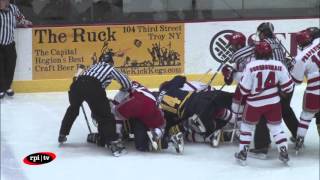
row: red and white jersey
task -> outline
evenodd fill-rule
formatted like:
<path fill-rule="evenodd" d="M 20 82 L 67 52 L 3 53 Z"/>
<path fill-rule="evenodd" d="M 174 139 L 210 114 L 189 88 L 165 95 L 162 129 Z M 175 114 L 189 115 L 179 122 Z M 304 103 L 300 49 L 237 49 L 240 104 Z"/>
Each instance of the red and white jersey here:
<path fill-rule="evenodd" d="M 115 101 L 118 101 L 118 104 L 115 104 L 112 110 L 117 121 L 121 121 L 126 120 L 133 118 L 137 120 L 142 122 L 146 127 L 151 128 L 159 128 L 163 126 L 165 121 L 163 115 L 162 111 L 157 107 L 155 98 L 152 94 L 148 89 L 137 82 L 133 81 L 132 86 L 129 93 L 126 93 L 120 90 L 115 97 Z"/>
<path fill-rule="evenodd" d="M 292 78 L 295 82 L 299 84 L 303 82 L 304 76 L 307 78 L 307 84 L 306 93 L 312 93 L 310 94 L 320 95 L 320 38 L 316 38 L 310 46 L 299 52 L 295 59 L 296 61 L 292 70 L 291 69 L 291 74 Z"/>
<path fill-rule="evenodd" d="M 248 63 L 243 73 L 242 79 L 241 79 L 240 84 L 239 82 L 241 94 L 247 95 L 247 103 L 254 107 L 259 107 L 278 103 L 280 101 L 279 92 L 279 86 L 281 91 L 287 93 L 292 92 L 294 84 L 286 68 L 280 61 L 274 60 L 255 60 Z"/>
<path fill-rule="evenodd" d="M 143 94 L 151 99 L 156 102 L 156 99 L 149 89 L 148 89 L 136 81 L 132 81 L 131 93 L 135 92 L 135 91 L 139 92 Z"/>
<path fill-rule="evenodd" d="M 214 90 L 215 89 L 202 82 L 196 81 L 189 81 L 191 82 L 185 81 L 187 82 L 183 84 L 185 85 L 181 88 L 179 89 L 186 91 L 193 92 L 208 91 Z"/>
<path fill-rule="evenodd" d="M 122 102 L 123 101 L 128 98 L 129 98 L 130 94 L 134 92 L 138 92 L 143 94 L 144 95 L 148 97 L 154 101 L 156 101 L 156 100 L 152 93 L 145 87 L 136 81 L 132 81 L 132 85 L 129 91 L 121 91 L 121 90 L 115 95 L 114 100 L 115 101 L 118 103 Z"/>

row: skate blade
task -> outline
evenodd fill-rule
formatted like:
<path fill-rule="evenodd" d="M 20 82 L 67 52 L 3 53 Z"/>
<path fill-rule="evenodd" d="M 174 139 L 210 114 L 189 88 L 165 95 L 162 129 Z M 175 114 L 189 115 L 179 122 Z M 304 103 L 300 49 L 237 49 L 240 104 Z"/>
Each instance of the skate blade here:
<path fill-rule="evenodd" d="M 289 162 L 289 158 L 288 160 L 283 160 L 279 159 L 281 162 L 285 167 L 289 167 L 290 166 Z"/>
<path fill-rule="evenodd" d="M 289 166 L 289 160 L 280 160 L 285 166 Z"/>
<path fill-rule="evenodd" d="M 158 150 L 158 146 L 157 141 L 156 143 L 153 139 L 153 136 L 151 132 L 149 131 L 147 131 L 147 136 L 148 134 L 149 139 L 154 150 Z"/>
<path fill-rule="evenodd" d="M 296 150 L 295 155 L 296 153 L 296 157 L 297 156 L 302 153 L 303 153 L 303 149 L 298 149 L 300 150 Z"/>
<path fill-rule="evenodd" d="M 119 151 L 112 153 L 114 155 L 112 156 L 119 157 L 123 155 L 127 154 L 127 152 L 125 149 L 123 151 L 122 149 L 119 153 Z"/>
<path fill-rule="evenodd" d="M 238 164 L 242 166 L 247 166 L 247 164 L 246 160 L 244 160 L 236 159 Z"/>
<path fill-rule="evenodd" d="M 256 153 L 248 152 L 248 157 L 249 157 L 262 160 L 267 160 L 268 158 L 267 154 L 260 153 Z"/>
<path fill-rule="evenodd" d="M 178 154 L 182 154 L 184 150 L 184 145 L 177 145 L 179 146 L 175 147 L 176 151 Z"/>
<path fill-rule="evenodd" d="M 184 149 L 184 142 L 182 141 L 179 142 L 181 143 L 173 142 L 172 141 L 172 146 L 175 148 L 176 152 L 176 153 L 181 154 L 183 153 Z"/>
<path fill-rule="evenodd" d="M 218 132 L 218 133 L 214 135 L 212 142 L 211 146 L 212 144 L 212 147 L 218 147 L 220 143 L 221 133 L 221 131 Z"/>

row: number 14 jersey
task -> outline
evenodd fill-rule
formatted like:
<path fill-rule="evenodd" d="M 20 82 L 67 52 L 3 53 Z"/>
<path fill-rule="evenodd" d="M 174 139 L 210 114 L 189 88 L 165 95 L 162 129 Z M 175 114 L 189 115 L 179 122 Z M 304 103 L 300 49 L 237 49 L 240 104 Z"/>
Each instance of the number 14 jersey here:
<path fill-rule="evenodd" d="M 283 93 L 288 93 L 292 91 L 294 84 L 285 66 L 279 61 L 270 59 L 271 60 L 258 60 L 249 62 L 244 70 L 243 75 L 239 84 L 240 88 L 241 94 L 247 95 L 247 103 L 251 106 L 255 107 L 259 107 L 278 103 L 280 101 L 279 92 L 279 88 Z"/>

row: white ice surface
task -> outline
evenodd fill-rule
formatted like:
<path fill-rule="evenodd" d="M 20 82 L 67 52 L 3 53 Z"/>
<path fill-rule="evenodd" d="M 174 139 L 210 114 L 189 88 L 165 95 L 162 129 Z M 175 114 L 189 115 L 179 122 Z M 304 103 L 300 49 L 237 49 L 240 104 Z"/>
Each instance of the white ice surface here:
<path fill-rule="evenodd" d="M 84 118 L 81 112 L 73 126 L 67 142 L 64 147 L 59 147 L 57 141 L 58 133 L 62 118 L 68 105 L 67 93 L 32 93 L 28 94 L 17 94 L 12 98 L 5 97 L 1 102 L 1 180 L 62 180 L 66 179 L 79 180 L 101 179 L 124 180 L 169 180 L 173 179 L 180 180 L 216 180 L 220 179 L 235 180 L 245 179 L 270 180 L 314 180 L 319 179 L 319 139 L 314 120 L 312 122 L 305 140 L 306 148 L 302 155 L 296 156 L 293 149 L 293 144 L 289 142 L 290 163 L 288 167 L 281 164 L 274 144 L 269 154 L 270 158 L 266 160 L 248 159 L 248 166 L 242 167 L 237 164 L 234 159 L 234 154 L 238 149 L 237 145 L 226 144 L 215 149 L 206 144 L 186 144 L 183 155 L 178 155 L 171 149 L 156 153 L 146 153 L 138 152 L 134 149 L 132 144 L 127 144 L 128 154 L 118 158 L 111 156 L 108 150 L 86 143 L 86 138 L 88 131 Z M 38 152 L 49 152 L 56 153 L 57 158 L 50 163 L 39 166 L 32 166 L 24 164 L 22 160 L 27 155 Z M 296 88 L 292 101 L 292 106 L 298 118 L 300 116 L 303 92 L 305 84 Z M 107 93 L 112 97 L 115 93 L 111 91 Z M 91 115 L 86 105 L 87 115 Z M 234 87 L 227 87 L 226 90 L 232 90 Z"/>

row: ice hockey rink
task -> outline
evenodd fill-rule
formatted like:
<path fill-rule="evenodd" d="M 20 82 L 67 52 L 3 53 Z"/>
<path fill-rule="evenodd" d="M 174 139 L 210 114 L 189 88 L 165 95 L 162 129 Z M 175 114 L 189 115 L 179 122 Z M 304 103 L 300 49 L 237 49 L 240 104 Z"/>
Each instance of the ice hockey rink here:
<path fill-rule="evenodd" d="M 186 144 L 184 153 L 180 155 L 176 154 L 173 148 L 159 152 L 142 153 L 135 150 L 132 144 L 127 144 L 128 154 L 120 157 L 113 157 L 109 151 L 86 142 L 88 131 L 83 114 L 81 112 L 74 124 L 67 142 L 63 147 L 59 147 L 57 140 L 60 124 L 68 104 L 67 92 L 59 92 L 55 93 L 18 93 L 13 98 L 5 97 L 1 102 L 1 180 L 62 180 L 66 179 L 83 180 L 95 179 L 152 180 L 165 180 L 174 179 L 189 180 L 248 179 L 270 180 L 274 179 L 303 180 L 301 179 L 314 180 L 319 179 L 319 137 L 313 119 L 305 140 L 305 151 L 296 157 L 291 141 L 289 145 L 290 161 L 288 167 L 279 162 L 276 148 L 273 143 L 268 160 L 260 160 L 248 158 L 248 165 L 244 167 L 237 164 L 234 158 L 234 152 L 238 151 L 238 146 L 233 144 L 223 144 L 214 149 L 207 144 Z M 52 152 L 56 154 L 56 159 L 48 164 L 33 166 L 23 164 L 23 158 L 35 152 Z M 291 104 L 298 118 L 301 111 L 302 98 L 305 85 L 301 85 L 296 88 Z M 112 97 L 116 91 L 108 91 L 108 96 Z M 228 87 L 224 89 L 232 91 L 233 87 Z M 89 116 L 89 111 L 86 107 L 86 111 Z M 96 130 L 92 124 L 92 128 Z"/>

